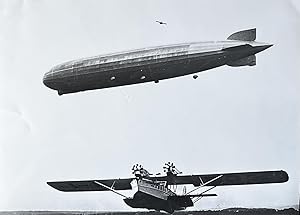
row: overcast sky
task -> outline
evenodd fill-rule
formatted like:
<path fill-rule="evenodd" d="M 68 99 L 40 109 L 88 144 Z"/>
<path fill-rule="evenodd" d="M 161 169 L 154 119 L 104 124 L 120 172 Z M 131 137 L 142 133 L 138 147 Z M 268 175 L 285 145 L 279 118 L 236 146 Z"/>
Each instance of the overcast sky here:
<path fill-rule="evenodd" d="M 187 174 L 229 172 L 284 169 L 290 177 L 289 182 L 281 184 L 221 187 L 214 190 L 219 196 L 201 200 L 193 209 L 201 209 L 235 207 L 284 207 L 298 204 L 300 175 L 299 166 L 300 55 L 300 5 L 298 1 L 278 0 L 260 1 L 217 0 L 197 1 L 124 1 L 70 1 L 0 0 L 0 210 L 133 210 L 126 205 L 119 196 L 109 192 L 65 193 L 57 191 L 46 185 L 46 181 L 130 177 L 132 164 L 141 163 L 151 172 L 161 171 L 164 162 L 173 161 L 180 170 Z M 57 96 L 57 92 L 45 87 L 42 82 L 43 75 L 55 65 L 69 60 L 101 54 L 151 46 L 206 40 L 225 40 L 232 32 L 257 27 L 257 41 L 273 43 L 273 47 L 257 55 L 257 65 L 253 67 L 233 67 L 225 66 L 201 73 L 196 81 L 190 76 L 162 81 L 158 84 L 150 83 Z M 156 24 L 156 20 L 167 22 L 167 26 Z"/>

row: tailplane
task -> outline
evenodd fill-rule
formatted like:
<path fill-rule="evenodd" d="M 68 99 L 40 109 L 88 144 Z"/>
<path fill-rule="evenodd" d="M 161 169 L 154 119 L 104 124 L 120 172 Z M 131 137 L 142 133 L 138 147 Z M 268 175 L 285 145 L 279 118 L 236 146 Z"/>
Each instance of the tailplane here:
<path fill-rule="evenodd" d="M 228 40 L 232 40 L 249 41 L 255 41 L 256 37 L 256 28 L 252 29 L 250 29 L 237 32 L 234 33 L 230 35 L 227 39 Z"/>
<path fill-rule="evenodd" d="M 248 57 L 237 60 L 235 61 L 229 62 L 226 64 L 233 67 L 246 66 L 255 66 L 256 64 L 256 57 L 255 55 L 252 55 L 248 56 Z"/>
<path fill-rule="evenodd" d="M 248 41 L 255 41 L 256 37 L 256 29 L 254 28 L 252 29 L 244 30 L 236 32 L 230 35 L 227 39 L 228 40 Z M 227 65 L 235 67 L 244 66 L 255 66 L 256 64 L 256 57 L 255 55 L 251 55 L 244 58 L 235 61 L 229 62 L 228 61 Z M 236 48 L 238 47 L 233 47 Z"/>

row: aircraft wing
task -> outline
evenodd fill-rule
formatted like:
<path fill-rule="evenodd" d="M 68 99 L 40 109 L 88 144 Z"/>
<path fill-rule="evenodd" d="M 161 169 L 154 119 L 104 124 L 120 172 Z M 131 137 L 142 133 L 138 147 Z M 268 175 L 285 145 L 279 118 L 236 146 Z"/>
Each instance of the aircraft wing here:
<path fill-rule="evenodd" d="M 237 185 L 257 184 L 274 183 L 282 183 L 288 181 L 288 175 L 285 171 L 279 170 L 281 171 L 267 171 L 251 172 L 229 173 L 212 174 L 194 175 L 185 175 L 179 176 L 173 175 L 158 177 L 153 177 L 152 176 L 153 180 L 162 181 L 167 181 L 169 185 L 192 184 L 195 186 L 214 186 Z"/>
<path fill-rule="evenodd" d="M 47 182 L 48 185 L 60 191 L 67 192 L 91 191 L 108 191 L 109 189 L 105 187 L 106 186 L 112 188 L 110 189 L 117 190 L 126 190 L 131 189 L 131 187 L 130 182 L 134 179 L 132 178 L 128 178 L 124 179 L 116 179 L 96 180 L 92 180 L 72 181 L 59 181 Z M 101 184 L 106 185 L 101 187 Z"/>

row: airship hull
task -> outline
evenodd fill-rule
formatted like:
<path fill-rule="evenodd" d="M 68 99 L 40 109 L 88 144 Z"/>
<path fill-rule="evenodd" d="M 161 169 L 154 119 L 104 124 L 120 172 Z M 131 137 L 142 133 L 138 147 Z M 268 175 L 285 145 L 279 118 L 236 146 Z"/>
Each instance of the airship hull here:
<path fill-rule="evenodd" d="M 59 95 L 64 94 L 88 90 L 107 88 L 149 82 L 157 82 L 160 80 L 178 77 L 203 71 L 224 65 L 238 66 L 249 65 L 255 65 L 255 59 L 255 54 L 269 47 L 269 45 L 252 41 L 240 41 L 229 40 L 225 41 L 191 43 L 175 45 L 156 47 L 94 57 L 67 62 L 52 68 L 50 72 L 46 73 L 44 77 L 44 84 L 50 88 L 58 91 Z M 250 56 L 254 57 L 250 60 Z"/>
<path fill-rule="evenodd" d="M 73 68 L 72 74 L 64 76 L 60 81 L 61 85 L 57 87 L 61 94 L 81 91 L 86 90 L 98 89 L 128 85 L 161 80 L 182 76 L 202 71 L 226 64 L 223 59 L 217 59 L 223 56 L 217 52 L 208 56 L 188 56 L 188 55 L 177 57 L 170 57 L 161 61 L 153 60 L 144 60 L 143 62 L 135 63 L 130 61 L 122 64 L 122 62 L 117 62 L 111 65 L 102 65 L 92 66 L 84 69 L 78 68 Z"/>

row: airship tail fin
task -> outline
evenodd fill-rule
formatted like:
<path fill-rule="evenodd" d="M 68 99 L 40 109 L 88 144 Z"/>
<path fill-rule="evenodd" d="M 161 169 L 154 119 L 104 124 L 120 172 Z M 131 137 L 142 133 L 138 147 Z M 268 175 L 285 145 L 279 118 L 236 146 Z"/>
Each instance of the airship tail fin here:
<path fill-rule="evenodd" d="M 243 31 L 236 32 L 230 35 L 227 39 L 229 40 L 233 40 L 248 41 L 255 41 L 256 37 L 256 28 L 252 28 L 254 29 L 243 30 Z"/>
<path fill-rule="evenodd" d="M 255 66 L 256 64 L 256 56 L 254 55 L 253 55 L 246 57 L 232 62 L 228 62 L 227 65 L 234 67 L 245 66 Z"/>

